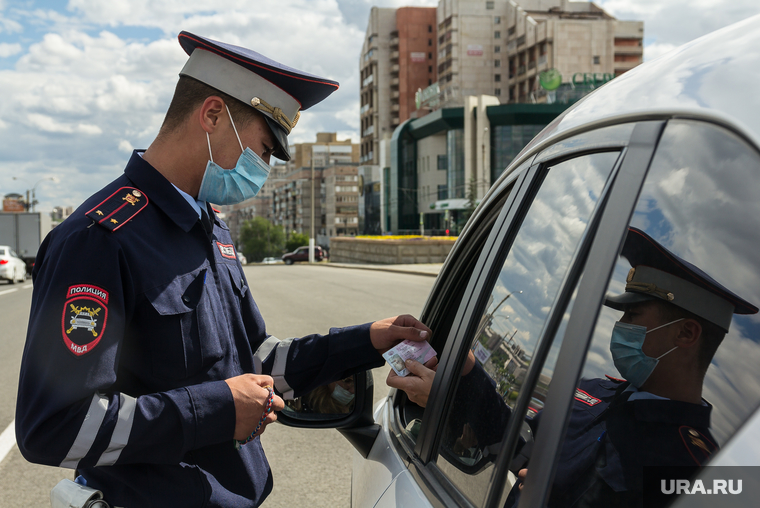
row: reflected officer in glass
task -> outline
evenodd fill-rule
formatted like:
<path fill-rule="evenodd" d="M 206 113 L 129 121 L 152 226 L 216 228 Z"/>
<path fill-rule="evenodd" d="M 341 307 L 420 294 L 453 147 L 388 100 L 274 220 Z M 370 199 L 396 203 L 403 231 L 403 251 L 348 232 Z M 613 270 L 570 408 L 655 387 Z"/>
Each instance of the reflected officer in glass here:
<path fill-rule="evenodd" d="M 604 305 L 625 312 L 613 329 L 610 348 L 614 363 L 624 380 L 611 377 L 582 380 L 576 390 L 574 404 L 559 461 L 549 506 L 640 506 L 642 498 L 643 467 L 648 466 L 702 466 L 718 448 L 710 430 L 711 405 L 702 398 L 702 386 L 706 372 L 731 323 L 733 314 L 755 314 L 758 309 L 717 282 L 699 268 L 674 255 L 641 230 L 630 227 L 622 254 L 632 265 L 623 294 L 607 297 Z M 531 425 L 539 428 L 540 412 Z"/>

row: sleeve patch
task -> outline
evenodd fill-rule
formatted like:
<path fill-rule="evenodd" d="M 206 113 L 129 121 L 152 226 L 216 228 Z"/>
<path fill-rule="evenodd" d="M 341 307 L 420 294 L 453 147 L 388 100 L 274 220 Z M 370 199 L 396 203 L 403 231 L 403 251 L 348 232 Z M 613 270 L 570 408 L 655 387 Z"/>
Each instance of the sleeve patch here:
<path fill-rule="evenodd" d="M 69 351 L 76 356 L 81 356 L 93 350 L 99 343 L 106 328 L 107 314 L 108 292 L 95 286 L 82 284 L 71 286 L 67 292 L 67 300 L 64 305 L 62 316 L 62 335 L 64 344 Z"/>
<path fill-rule="evenodd" d="M 102 202 L 87 213 L 86 216 L 103 227 L 113 232 L 120 228 L 146 207 L 149 201 L 147 196 L 138 189 L 131 187 L 122 187 Z"/>

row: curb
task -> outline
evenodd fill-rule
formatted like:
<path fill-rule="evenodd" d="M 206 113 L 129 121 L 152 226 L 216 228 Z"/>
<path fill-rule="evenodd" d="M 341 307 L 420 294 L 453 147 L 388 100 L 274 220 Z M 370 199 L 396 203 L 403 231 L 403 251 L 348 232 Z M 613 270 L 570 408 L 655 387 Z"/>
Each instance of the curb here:
<path fill-rule="evenodd" d="M 386 265 L 358 265 L 344 264 L 322 263 L 315 263 L 314 266 L 327 266 L 335 268 L 341 268 L 365 270 L 389 272 L 392 273 L 399 273 L 433 277 L 437 277 L 439 273 L 437 271 L 436 273 L 406 269 L 392 268 L 393 265 L 384 266 Z"/>

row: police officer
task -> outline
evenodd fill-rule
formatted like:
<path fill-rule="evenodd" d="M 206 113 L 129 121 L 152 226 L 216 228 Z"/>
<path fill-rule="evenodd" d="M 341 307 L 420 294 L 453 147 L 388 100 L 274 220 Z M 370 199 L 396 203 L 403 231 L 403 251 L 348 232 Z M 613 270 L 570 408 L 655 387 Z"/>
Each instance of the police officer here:
<path fill-rule="evenodd" d="M 328 334 L 281 341 L 267 334 L 227 228 L 209 204 L 233 204 L 255 196 L 268 175 L 270 155 L 289 160 L 287 136 L 296 125 L 301 111 L 318 103 L 339 87 L 335 82 L 286 67 L 252 51 L 182 32 L 178 40 L 189 56 L 158 137 L 144 153 L 134 152 L 123 175 L 90 198 L 43 242 L 36 261 L 30 322 L 21 370 L 16 417 L 17 443 L 26 460 L 78 470 L 81 483 L 102 491 L 110 504 L 123 507 L 180 506 L 257 507 L 272 489 L 272 477 L 258 437 L 275 418 L 285 398 L 296 397 L 320 386 L 382 364 L 381 353 L 402 339 L 423 340 L 431 331 L 409 315 L 357 326 L 331 329 Z"/>

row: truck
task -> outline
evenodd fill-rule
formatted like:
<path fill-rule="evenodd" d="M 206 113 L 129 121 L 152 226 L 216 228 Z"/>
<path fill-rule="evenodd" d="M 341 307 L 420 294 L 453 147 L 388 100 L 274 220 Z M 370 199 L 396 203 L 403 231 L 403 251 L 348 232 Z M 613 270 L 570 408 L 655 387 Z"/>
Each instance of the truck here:
<path fill-rule="evenodd" d="M 27 273 L 31 273 L 38 250 L 42 242 L 51 229 L 51 218 L 49 213 L 43 212 L 20 212 L 16 213 L 0 212 L 0 245 L 7 245 L 14 249 L 25 262 L 27 269 Z"/>

